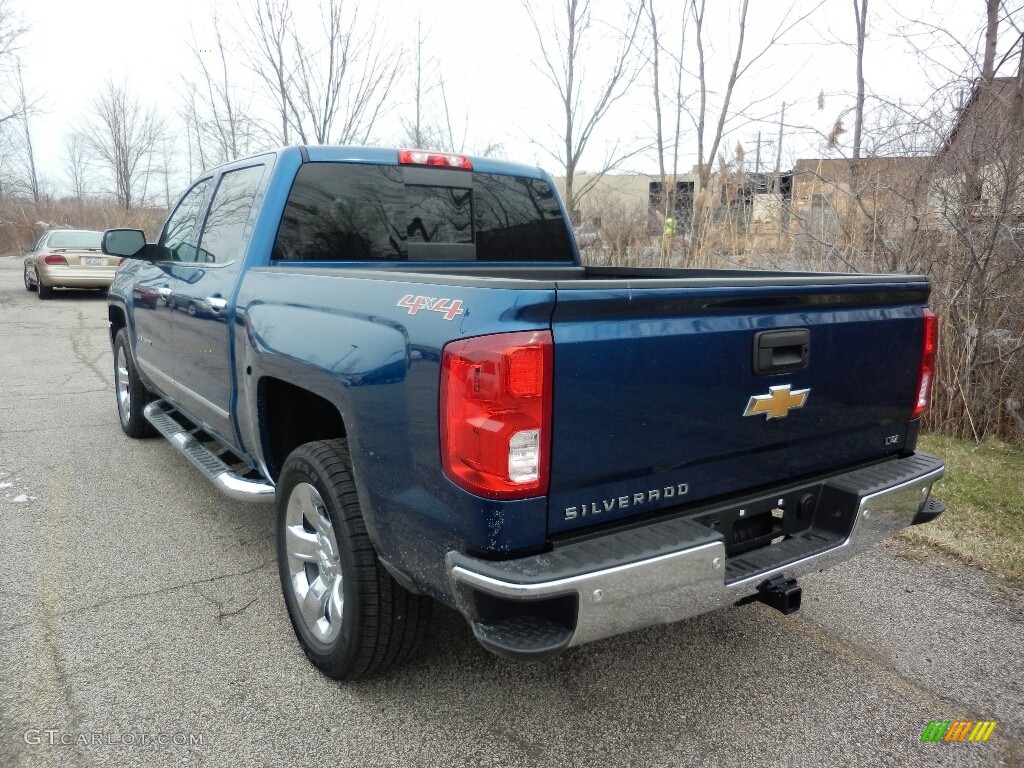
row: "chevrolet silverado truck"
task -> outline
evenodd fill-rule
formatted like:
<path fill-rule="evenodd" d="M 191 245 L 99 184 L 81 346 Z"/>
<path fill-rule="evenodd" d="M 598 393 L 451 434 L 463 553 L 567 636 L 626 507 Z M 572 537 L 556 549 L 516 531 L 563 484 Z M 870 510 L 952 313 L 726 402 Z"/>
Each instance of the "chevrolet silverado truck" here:
<path fill-rule="evenodd" d="M 757 599 L 787 613 L 800 607 L 799 577 L 835 564 L 912 524 L 928 522 L 945 509 L 930 493 L 945 466 L 914 447 L 932 383 L 938 321 L 927 307 L 930 285 L 922 276 L 584 266 L 553 179 L 537 168 L 492 159 L 414 150 L 314 146 L 286 148 L 227 164 L 202 175 L 180 199 L 154 244 L 139 230 L 108 230 L 103 252 L 125 258 L 108 296 L 117 414 L 128 437 L 164 436 L 228 497 L 276 504 L 276 549 L 284 601 L 298 640 L 311 662 L 330 678 L 356 680 L 407 659 L 423 638 L 435 599 L 461 612 L 484 647 L 512 660 L 542 659 L 591 641 Z"/>

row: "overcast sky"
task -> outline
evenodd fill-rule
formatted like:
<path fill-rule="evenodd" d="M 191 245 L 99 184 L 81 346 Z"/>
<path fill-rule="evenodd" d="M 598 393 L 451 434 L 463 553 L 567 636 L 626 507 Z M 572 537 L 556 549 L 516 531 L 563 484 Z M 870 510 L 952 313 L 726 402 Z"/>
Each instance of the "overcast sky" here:
<path fill-rule="evenodd" d="M 14 0 L 14 5 L 32 29 L 24 41 L 23 58 L 28 91 L 41 100 L 32 124 L 39 166 L 49 188 L 64 191 L 64 137 L 73 130 L 106 77 L 125 78 L 144 100 L 154 103 L 171 117 L 179 109 L 183 78 L 195 74 L 191 24 L 200 47 L 208 46 L 211 0 L 177 0 L 173 3 L 146 3 L 135 0 L 94 0 L 84 3 L 61 0 Z M 538 45 L 522 4 L 516 0 L 380 0 L 379 24 L 408 49 L 413 45 L 417 13 L 429 31 L 426 53 L 434 58 L 444 76 L 457 135 L 466 132 L 467 152 L 497 142 L 509 159 L 542 165 L 557 176 L 561 169 L 543 148 L 555 146 L 559 114 L 554 92 L 537 71 Z M 765 123 L 736 125 L 725 146 L 730 150 L 741 141 L 752 163 L 758 129 L 764 133 L 763 164 L 773 168 L 777 113 L 782 101 L 787 102 L 787 130 L 783 145 L 783 165 L 787 167 L 798 157 L 818 156 L 825 150 L 820 139 L 841 112 L 853 105 L 854 53 L 835 38 L 854 39 L 852 0 L 828 0 L 756 65 L 736 90 L 737 105 L 764 99 L 752 112 L 768 119 Z M 908 29 L 917 21 L 939 23 L 970 47 L 975 46 L 985 0 L 909 0 L 894 7 L 881 0 L 872 0 L 866 74 L 869 91 L 909 102 L 922 99 L 946 74 L 934 67 L 925 68 L 893 32 Z M 598 169 L 608 144 L 648 140 L 654 131 L 649 81 L 643 76 L 596 135 L 582 169 Z M 709 0 L 713 76 L 721 83 L 736 36 L 730 18 L 736 4 Z M 760 49 L 778 22 L 785 1 L 752 0 L 746 49 L 751 55 Z M 384 146 L 401 143 L 400 108 L 374 128 L 373 141 Z M 236 1 L 214 3 L 222 19 L 237 30 L 244 26 Z M 622 0 L 595 0 L 602 21 L 614 25 Z M 642 155 L 630 160 L 627 169 L 651 172 L 657 168 L 652 155 Z M 597 40 L 587 72 L 598 72 L 608 50 Z M 660 0 L 657 4 L 666 14 L 663 35 L 676 34 L 668 10 L 679 1 Z M 685 167 L 696 161 L 693 132 L 684 136 Z M 793 18 L 818 6 L 814 0 L 794 0 Z M 238 80 L 248 83 L 252 76 L 238 66 Z M 825 92 L 825 110 L 818 110 L 818 92 Z M 405 67 L 402 77 L 411 86 L 412 69 Z M 408 88 L 400 94 L 408 114 Z M 914 40 L 938 52 L 939 44 Z M 665 116 L 668 129 L 675 116 Z"/>

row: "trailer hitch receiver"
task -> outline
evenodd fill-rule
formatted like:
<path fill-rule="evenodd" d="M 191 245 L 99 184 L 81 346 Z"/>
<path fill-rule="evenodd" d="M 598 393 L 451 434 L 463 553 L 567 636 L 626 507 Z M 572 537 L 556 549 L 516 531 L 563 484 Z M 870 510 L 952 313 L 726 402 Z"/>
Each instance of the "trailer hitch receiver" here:
<path fill-rule="evenodd" d="M 758 592 L 736 602 L 736 605 L 742 605 L 756 601 L 762 602 L 786 615 L 796 612 L 800 607 L 802 590 L 795 579 L 780 574 L 764 581 L 758 587 Z"/>
<path fill-rule="evenodd" d="M 787 615 L 795 612 L 800 609 L 802 590 L 795 578 L 788 578 L 780 574 L 769 579 L 759 585 L 757 599 Z"/>

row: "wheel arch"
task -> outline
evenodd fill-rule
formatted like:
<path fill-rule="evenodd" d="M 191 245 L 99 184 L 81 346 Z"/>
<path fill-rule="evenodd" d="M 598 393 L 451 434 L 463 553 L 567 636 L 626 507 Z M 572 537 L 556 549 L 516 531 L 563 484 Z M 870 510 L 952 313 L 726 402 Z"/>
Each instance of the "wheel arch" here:
<path fill-rule="evenodd" d="M 343 414 L 335 404 L 322 395 L 273 376 L 262 376 L 257 384 L 257 407 L 259 415 L 263 460 L 267 470 L 273 480 L 277 481 L 282 467 L 289 454 L 301 445 L 311 442 L 347 438 L 348 432 Z"/>
<path fill-rule="evenodd" d="M 126 313 L 122 307 L 115 305 L 108 305 L 109 340 L 112 346 L 118 332 L 123 328 L 127 328 L 128 326 Z"/>

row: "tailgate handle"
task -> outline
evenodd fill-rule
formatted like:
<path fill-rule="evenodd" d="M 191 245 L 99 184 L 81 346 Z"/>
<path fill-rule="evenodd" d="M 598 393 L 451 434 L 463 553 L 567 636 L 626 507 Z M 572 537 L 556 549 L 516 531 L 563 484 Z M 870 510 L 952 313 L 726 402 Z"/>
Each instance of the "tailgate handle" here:
<path fill-rule="evenodd" d="M 755 334 L 753 356 L 754 374 L 760 374 L 800 370 L 808 367 L 809 357 L 809 329 L 800 328 L 759 332 Z"/>

